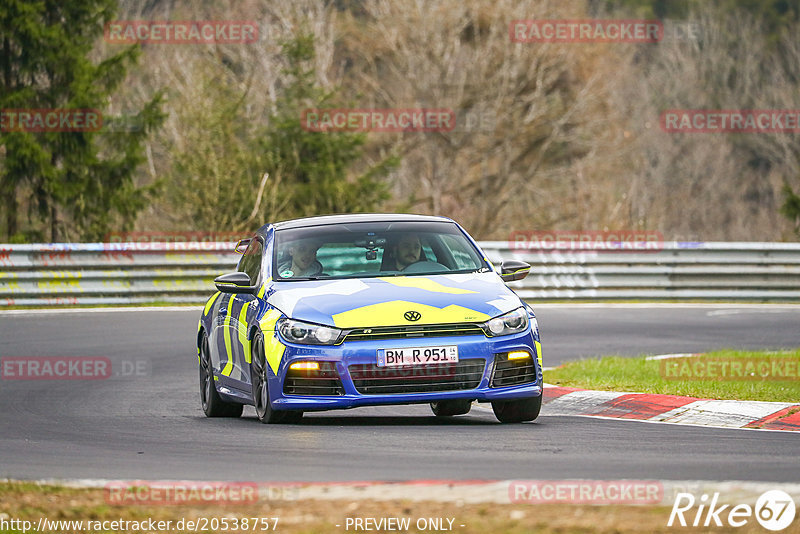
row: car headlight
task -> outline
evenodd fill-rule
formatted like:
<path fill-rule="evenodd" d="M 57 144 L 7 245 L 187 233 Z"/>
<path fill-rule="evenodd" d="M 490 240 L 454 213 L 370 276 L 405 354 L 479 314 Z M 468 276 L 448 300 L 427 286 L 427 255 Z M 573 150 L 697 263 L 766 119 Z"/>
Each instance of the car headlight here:
<path fill-rule="evenodd" d="M 281 318 L 276 325 L 278 330 L 282 337 L 288 341 L 293 343 L 319 345 L 333 345 L 338 341 L 341 334 L 340 329 L 294 320 L 287 318 Z"/>
<path fill-rule="evenodd" d="M 524 308 L 518 308 L 501 316 L 493 318 L 482 324 L 485 334 L 490 337 L 507 335 L 524 331 L 528 326 L 528 314 Z"/>

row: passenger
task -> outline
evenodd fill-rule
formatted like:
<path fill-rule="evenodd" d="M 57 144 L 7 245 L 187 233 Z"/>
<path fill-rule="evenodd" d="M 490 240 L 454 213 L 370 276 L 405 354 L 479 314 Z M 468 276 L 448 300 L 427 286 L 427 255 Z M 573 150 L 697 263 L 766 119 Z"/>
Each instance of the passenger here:
<path fill-rule="evenodd" d="M 320 275 L 323 271 L 323 266 L 317 259 L 316 255 L 318 250 L 322 245 L 320 241 L 312 239 L 304 239 L 293 242 L 287 249 L 288 259 L 279 265 L 279 275 L 284 278 L 299 277 L 311 277 Z"/>

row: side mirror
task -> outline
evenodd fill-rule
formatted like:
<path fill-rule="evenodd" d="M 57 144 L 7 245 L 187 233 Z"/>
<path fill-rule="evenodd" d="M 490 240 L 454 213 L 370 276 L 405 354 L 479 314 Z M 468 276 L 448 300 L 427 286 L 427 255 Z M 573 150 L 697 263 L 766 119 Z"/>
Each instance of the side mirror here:
<path fill-rule="evenodd" d="M 500 267 L 500 275 L 503 281 L 506 282 L 516 281 L 524 279 L 529 273 L 531 268 L 531 265 L 525 262 L 517 260 L 504 260 Z"/>
<path fill-rule="evenodd" d="M 246 293 L 253 294 L 256 288 L 251 285 L 251 281 L 249 275 L 243 272 L 231 272 L 217 277 L 214 281 L 215 285 L 219 291 L 226 293 Z"/>
<path fill-rule="evenodd" d="M 234 249 L 235 252 L 239 254 L 244 254 L 244 253 L 252 240 L 252 238 L 246 238 L 248 239 L 243 239 L 238 241 Z"/>

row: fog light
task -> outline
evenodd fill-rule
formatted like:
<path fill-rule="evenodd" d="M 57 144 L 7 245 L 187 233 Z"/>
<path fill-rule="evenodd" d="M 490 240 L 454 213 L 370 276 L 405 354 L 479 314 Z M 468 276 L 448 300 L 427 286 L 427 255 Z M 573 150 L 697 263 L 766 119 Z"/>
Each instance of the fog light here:
<path fill-rule="evenodd" d="M 291 364 L 289 368 L 292 370 L 303 370 L 308 371 L 315 370 L 319 370 L 319 364 L 316 362 L 296 362 Z"/>
<path fill-rule="evenodd" d="M 509 361 L 510 360 L 520 360 L 524 359 L 529 358 L 531 357 L 530 353 L 526 351 L 512 351 L 514 352 L 509 352 L 507 356 Z"/>

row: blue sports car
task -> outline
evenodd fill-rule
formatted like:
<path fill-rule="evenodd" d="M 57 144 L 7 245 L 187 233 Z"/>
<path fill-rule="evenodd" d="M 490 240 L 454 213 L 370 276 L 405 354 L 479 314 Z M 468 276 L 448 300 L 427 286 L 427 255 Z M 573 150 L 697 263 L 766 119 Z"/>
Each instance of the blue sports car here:
<path fill-rule="evenodd" d="M 526 277 L 531 265 L 510 259 L 495 269 L 473 239 L 455 221 L 442 217 L 410 215 L 359 214 L 313 217 L 264 225 L 250 238 L 237 243 L 237 251 L 243 254 L 236 271 L 215 278 L 216 292 L 206 303 L 198 324 L 197 341 L 202 409 L 208 417 L 240 417 L 244 405 L 254 405 L 259 420 L 265 423 L 299 422 L 304 412 L 378 405 L 429 403 L 436 417 L 468 414 L 473 401 L 490 402 L 498 420 L 505 423 L 532 421 L 539 415 L 542 399 L 542 363 L 539 333 L 534 311 L 503 283 Z"/>

